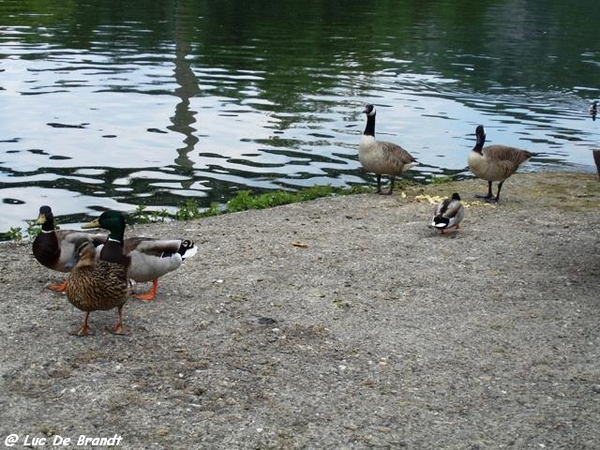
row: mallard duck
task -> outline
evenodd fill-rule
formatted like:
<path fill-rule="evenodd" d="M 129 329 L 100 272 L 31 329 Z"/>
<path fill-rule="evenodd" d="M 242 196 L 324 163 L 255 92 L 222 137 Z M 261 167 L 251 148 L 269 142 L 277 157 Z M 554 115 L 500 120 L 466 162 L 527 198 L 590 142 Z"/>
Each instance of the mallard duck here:
<path fill-rule="evenodd" d="M 458 229 L 460 224 L 464 217 L 465 211 L 461 201 L 460 195 L 457 193 L 453 193 L 452 196 L 441 201 L 434 209 L 431 221 L 429 226 L 435 228 L 440 229 L 442 234 L 446 233 L 447 230 L 454 228 Z"/>
<path fill-rule="evenodd" d="M 381 187 L 381 176 L 385 174 L 390 176 L 390 188 L 387 194 L 391 195 L 393 191 L 395 177 L 412 168 L 418 162 L 405 149 L 393 143 L 384 141 L 377 141 L 375 138 L 375 125 L 376 111 L 374 105 L 369 104 L 364 108 L 363 113 L 367 115 L 367 123 L 359 145 L 359 160 L 361 164 L 366 171 L 375 173 L 377 180 L 377 193 L 382 194 Z"/>
<path fill-rule="evenodd" d="M 127 274 L 127 266 L 123 264 L 107 262 L 99 259 L 92 243 L 85 241 L 77 248 L 78 260 L 70 272 L 66 289 L 67 298 L 77 308 L 86 312 L 81 327 L 70 334 L 81 336 L 92 334 L 88 325 L 89 314 L 93 311 L 117 308 L 118 316 L 118 322 L 114 327 L 109 329 L 112 333 L 122 335 L 128 333 L 123 324 L 123 307 L 129 297 Z"/>
<path fill-rule="evenodd" d="M 159 277 L 180 267 L 183 261 L 197 253 L 197 248 L 191 240 L 163 240 L 141 237 L 132 237 L 124 240 L 125 221 L 121 213 L 109 210 L 104 212 L 96 219 L 83 226 L 83 228 L 103 228 L 109 230 L 109 234 L 106 244 L 98 247 L 100 259 L 115 262 L 123 262 L 124 258 L 130 262 L 128 273 L 129 278 L 136 282 L 145 282 L 152 281 L 152 287 L 149 292 L 142 294 L 135 294 L 136 298 L 143 300 L 152 300 L 156 293 Z M 122 249 L 119 243 L 124 243 Z"/>
<path fill-rule="evenodd" d="M 476 126 L 476 137 L 477 141 L 468 158 L 468 164 L 472 172 L 479 178 L 488 181 L 488 191 L 487 195 L 478 195 L 477 197 L 489 202 L 498 202 L 500 198 L 500 192 L 504 181 L 517 171 L 519 167 L 533 156 L 535 155 L 528 151 L 503 145 L 492 145 L 484 147 L 486 136 L 484 127 L 481 125 Z M 492 192 L 492 181 L 498 181 L 497 195 L 495 197 Z"/>
<path fill-rule="evenodd" d="M 36 237 L 33 242 L 32 247 L 33 254 L 37 261 L 46 267 L 61 272 L 69 272 L 75 265 L 78 259 L 77 248 L 84 242 L 89 242 L 96 246 L 104 242 L 107 238 L 107 234 L 93 234 L 80 231 L 70 230 L 60 230 L 56 229 L 52 210 L 50 206 L 45 205 L 40 208 L 37 223 L 41 225 L 41 231 Z M 62 284 L 52 284 L 47 287 L 50 289 L 57 292 L 63 292 L 67 285 L 67 279 Z"/>

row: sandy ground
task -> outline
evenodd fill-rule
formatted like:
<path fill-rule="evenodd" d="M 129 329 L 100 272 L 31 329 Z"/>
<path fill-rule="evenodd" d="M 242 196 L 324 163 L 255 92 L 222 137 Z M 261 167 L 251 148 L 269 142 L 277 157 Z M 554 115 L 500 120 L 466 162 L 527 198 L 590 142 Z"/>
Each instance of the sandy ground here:
<path fill-rule="evenodd" d="M 80 339 L 66 333 L 79 326 L 83 315 L 62 296 L 43 289 L 48 283 L 60 281 L 62 276 L 37 264 L 28 243 L 0 244 L 0 346 L 0 446 L 10 434 L 18 446 L 53 448 L 69 439 L 70 448 L 111 448 L 80 437 L 114 439 L 103 443 L 131 449 L 600 449 L 600 180 L 589 174 L 518 174 L 505 183 L 503 202 L 496 206 L 477 204 L 472 194 L 486 190 L 483 182 L 475 180 L 409 189 L 390 197 L 371 194 L 326 199 L 187 222 L 134 226 L 127 234 L 193 238 L 200 246 L 198 254 L 177 271 L 161 278 L 157 297 L 153 302 L 129 301 L 124 310 L 130 337 L 113 336 L 104 329 L 116 321 L 115 311 L 92 313 L 90 324 L 96 335 Z M 433 206 L 416 195 L 447 195 L 457 190 L 469 206 L 461 230 L 446 237 L 426 226 Z"/>

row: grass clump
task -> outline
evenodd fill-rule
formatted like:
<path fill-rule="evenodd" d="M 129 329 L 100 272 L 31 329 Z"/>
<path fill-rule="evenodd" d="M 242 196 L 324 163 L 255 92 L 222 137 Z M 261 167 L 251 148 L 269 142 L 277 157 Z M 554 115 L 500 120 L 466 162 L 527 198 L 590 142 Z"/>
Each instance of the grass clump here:
<path fill-rule="evenodd" d="M 272 193 L 265 193 L 254 197 L 250 191 L 240 191 L 236 196 L 227 202 L 227 212 L 236 212 L 253 209 L 264 209 L 285 204 L 293 203 L 298 201 L 297 195 L 289 192 L 279 191 Z"/>
<path fill-rule="evenodd" d="M 23 232 L 21 228 L 17 227 L 11 227 L 7 232 L 3 233 L 4 237 L 8 240 L 10 240 L 19 241 L 23 239 Z"/>
<path fill-rule="evenodd" d="M 446 175 L 442 175 L 438 176 L 433 176 L 430 181 L 430 184 L 435 185 L 443 184 L 448 183 L 453 181 L 455 180 L 451 177 Z"/>
<path fill-rule="evenodd" d="M 148 211 L 146 205 L 138 205 L 135 211 L 129 214 L 128 220 L 129 224 L 140 224 L 162 222 L 169 220 L 185 221 L 228 213 L 256 209 L 264 209 L 287 204 L 313 200 L 318 198 L 336 195 L 349 195 L 368 192 L 373 190 L 363 186 L 355 186 L 348 188 L 336 188 L 329 185 L 317 185 L 296 192 L 284 191 L 276 191 L 255 195 L 249 190 L 240 191 L 224 205 L 212 203 L 209 208 L 201 209 L 194 199 L 187 199 L 174 214 L 170 214 L 166 209 L 155 211 Z M 28 221 L 28 227 L 24 234 L 23 230 L 17 227 L 13 227 L 6 233 L 0 235 L 0 240 L 22 240 L 26 237 L 33 239 L 40 232 L 40 228 L 36 221 Z"/>
<path fill-rule="evenodd" d="M 19 227 L 11 227 L 8 231 L 4 233 L 0 233 L 0 241 L 20 241 L 26 238 L 31 240 L 35 238 L 41 231 L 41 227 L 37 224 L 37 220 L 26 220 L 27 226 L 24 232 L 23 229 Z"/>
<path fill-rule="evenodd" d="M 271 192 L 253 196 L 251 192 L 246 190 L 238 192 L 236 196 L 228 201 L 225 212 L 236 212 L 254 209 L 264 209 L 287 204 L 313 200 L 319 198 L 334 195 L 347 195 L 370 191 L 362 187 L 342 188 L 335 188 L 329 185 L 321 185 L 307 188 L 297 192 L 281 191 Z"/>
<path fill-rule="evenodd" d="M 165 208 L 159 211 L 146 211 L 147 206 L 143 205 L 138 205 L 133 213 L 129 213 L 129 220 L 134 223 L 142 224 L 145 223 L 163 222 L 170 216 Z"/>

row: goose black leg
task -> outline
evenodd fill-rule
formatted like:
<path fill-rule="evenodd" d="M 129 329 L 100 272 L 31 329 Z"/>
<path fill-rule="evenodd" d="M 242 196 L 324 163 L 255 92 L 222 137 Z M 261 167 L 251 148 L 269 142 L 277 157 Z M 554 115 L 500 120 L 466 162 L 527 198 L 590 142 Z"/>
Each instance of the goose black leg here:
<path fill-rule="evenodd" d="M 501 180 L 498 185 L 497 194 L 494 200 L 495 202 L 499 202 L 500 196 L 500 192 L 503 184 L 505 180 Z"/>
<path fill-rule="evenodd" d="M 492 190 L 492 181 L 488 181 L 488 191 L 487 195 L 476 195 L 476 197 L 482 199 L 487 202 L 492 202 L 497 201 L 497 198 L 493 195 Z M 501 184 L 500 182 L 499 189 L 500 189 Z"/>
<path fill-rule="evenodd" d="M 376 193 L 381 194 L 381 175 L 379 174 L 376 175 L 377 183 L 377 189 Z"/>
<path fill-rule="evenodd" d="M 388 192 L 384 195 L 390 195 L 392 194 L 395 181 L 395 177 L 396 176 L 392 175 L 390 177 L 390 188 Z"/>

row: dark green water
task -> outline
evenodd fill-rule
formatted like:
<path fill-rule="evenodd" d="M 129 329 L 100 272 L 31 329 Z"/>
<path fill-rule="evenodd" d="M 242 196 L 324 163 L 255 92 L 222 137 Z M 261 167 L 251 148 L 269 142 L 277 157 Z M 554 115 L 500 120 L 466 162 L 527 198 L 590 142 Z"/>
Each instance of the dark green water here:
<path fill-rule="evenodd" d="M 362 106 L 369 101 L 378 105 L 377 135 L 405 146 L 422 164 L 408 176 L 425 182 L 435 175 L 470 176 L 465 164 L 476 124 L 485 124 L 489 141 L 519 146 L 540 154 L 524 170 L 592 170 L 591 149 L 600 147 L 600 122 L 589 119 L 586 108 L 600 93 L 600 1 L 318 1 L 50 1 L 0 1 L 0 197 L 2 201 L 0 233 L 36 217 L 40 204 L 49 203 L 64 222 L 77 222 L 107 207 L 130 211 L 138 205 L 173 210 L 190 197 L 206 208 L 211 202 L 225 202 L 240 190 L 296 189 L 316 184 L 343 186 L 373 182 L 357 162 L 357 144 L 363 128 Z"/>

